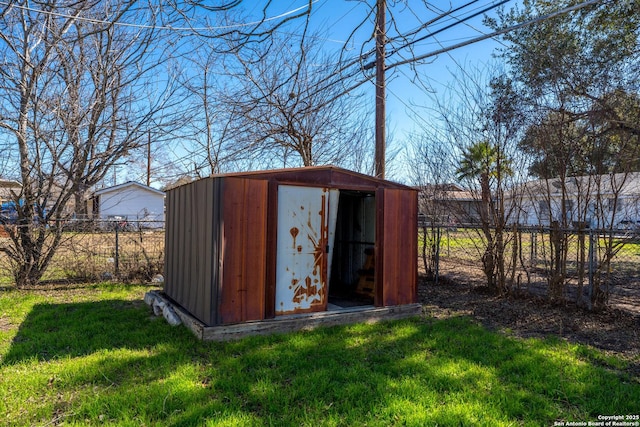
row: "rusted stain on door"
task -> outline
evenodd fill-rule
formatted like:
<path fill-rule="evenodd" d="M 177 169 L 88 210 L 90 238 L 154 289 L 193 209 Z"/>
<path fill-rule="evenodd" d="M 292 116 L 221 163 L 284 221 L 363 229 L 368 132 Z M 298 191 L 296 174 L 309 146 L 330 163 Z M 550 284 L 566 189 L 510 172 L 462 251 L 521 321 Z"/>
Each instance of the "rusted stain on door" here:
<path fill-rule="evenodd" d="M 331 229 L 336 225 L 329 222 L 330 202 L 330 190 L 322 188 L 286 186 L 279 187 L 278 198 L 278 232 L 276 288 L 276 314 L 287 314 L 327 310 L 328 274 Z"/>

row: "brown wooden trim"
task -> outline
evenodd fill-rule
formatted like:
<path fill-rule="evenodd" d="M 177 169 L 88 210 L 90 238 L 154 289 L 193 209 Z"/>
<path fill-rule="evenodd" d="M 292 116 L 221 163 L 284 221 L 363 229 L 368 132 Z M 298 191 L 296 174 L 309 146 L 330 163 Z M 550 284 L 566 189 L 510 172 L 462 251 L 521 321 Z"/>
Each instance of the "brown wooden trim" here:
<path fill-rule="evenodd" d="M 315 328 L 366 322 L 371 323 L 382 321 L 393 320 L 417 316 L 421 315 L 422 307 L 419 303 L 409 305 L 382 307 L 361 307 L 336 311 L 329 311 L 299 314 L 288 316 L 278 316 L 277 318 L 254 322 L 248 322 L 231 325 L 211 327 L 203 327 L 197 324 L 184 322 L 200 339 L 207 341 L 226 341 L 256 335 L 267 335 L 277 333 L 286 333 L 304 330 L 311 330 Z"/>

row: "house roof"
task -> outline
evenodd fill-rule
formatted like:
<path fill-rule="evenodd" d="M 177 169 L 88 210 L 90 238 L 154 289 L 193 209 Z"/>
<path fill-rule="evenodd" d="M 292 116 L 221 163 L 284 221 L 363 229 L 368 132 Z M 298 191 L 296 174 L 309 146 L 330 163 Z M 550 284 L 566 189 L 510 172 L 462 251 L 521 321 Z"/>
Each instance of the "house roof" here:
<path fill-rule="evenodd" d="M 440 202 L 451 201 L 476 201 L 481 197 L 474 192 L 466 190 L 456 184 L 450 183 L 445 184 L 430 184 L 418 187 L 421 192 L 421 196 L 423 200 L 428 200 Z"/>
<path fill-rule="evenodd" d="M 19 182 L 14 180 L 0 179 L 0 188 L 21 188 L 22 186 Z"/>
<path fill-rule="evenodd" d="M 164 192 L 142 184 L 132 181 L 128 181 L 128 182 L 121 184 L 101 189 L 94 192 L 96 196 L 105 194 L 121 190 L 125 188 L 133 187 L 137 188 L 154 193 L 158 195 L 164 195 Z"/>
<path fill-rule="evenodd" d="M 12 190 L 19 189 L 23 186 L 19 182 L 12 180 L 0 179 L 0 199 L 12 198 Z M 15 191 L 18 192 L 20 191 Z"/>
<path fill-rule="evenodd" d="M 310 167 L 281 169 L 230 173 L 213 175 L 209 178 L 216 178 L 235 177 L 251 179 L 259 179 L 283 183 L 308 184 L 320 186 L 330 186 L 336 188 L 340 188 L 369 191 L 374 188 L 389 188 L 416 191 L 413 187 L 381 179 L 334 166 L 314 166 Z"/>

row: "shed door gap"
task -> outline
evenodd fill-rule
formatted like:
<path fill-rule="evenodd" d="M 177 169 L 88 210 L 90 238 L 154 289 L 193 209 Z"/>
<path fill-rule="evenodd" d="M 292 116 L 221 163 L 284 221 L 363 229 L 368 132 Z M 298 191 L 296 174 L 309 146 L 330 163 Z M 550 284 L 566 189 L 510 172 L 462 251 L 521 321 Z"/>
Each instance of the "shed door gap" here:
<path fill-rule="evenodd" d="M 375 232 L 376 207 L 374 192 L 351 191 L 340 190 L 334 246 L 332 257 L 329 291 L 328 310 L 373 305 L 375 291 L 374 287 L 375 281 L 375 255 L 374 251 L 376 239 Z"/>

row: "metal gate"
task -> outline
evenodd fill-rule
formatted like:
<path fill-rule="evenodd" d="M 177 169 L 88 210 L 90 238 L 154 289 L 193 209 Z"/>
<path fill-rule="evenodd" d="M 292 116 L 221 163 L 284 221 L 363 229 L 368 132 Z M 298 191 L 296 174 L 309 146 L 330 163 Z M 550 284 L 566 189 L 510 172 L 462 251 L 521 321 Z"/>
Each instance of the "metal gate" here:
<path fill-rule="evenodd" d="M 276 315 L 321 311 L 326 310 L 329 283 L 339 195 L 339 190 L 323 188 L 280 185 L 278 189 L 278 202 L 275 308 Z"/>

